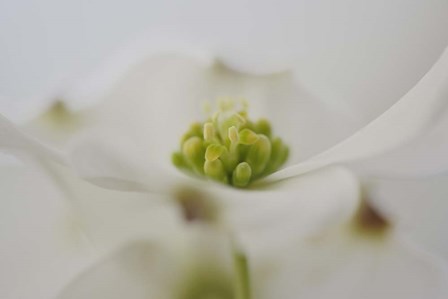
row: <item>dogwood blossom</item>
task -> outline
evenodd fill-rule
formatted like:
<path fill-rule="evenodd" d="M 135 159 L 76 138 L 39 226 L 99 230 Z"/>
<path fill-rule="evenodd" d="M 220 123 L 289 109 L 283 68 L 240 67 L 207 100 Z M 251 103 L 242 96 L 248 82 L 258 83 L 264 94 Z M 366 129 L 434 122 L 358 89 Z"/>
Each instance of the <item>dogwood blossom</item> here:
<path fill-rule="evenodd" d="M 352 236 L 375 237 L 368 222 L 366 231 L 359 231 L 365 217 L 359 199 L 367 200 L 372 192 L 360 193 L 358 181 L 347 169 L 328 166 L 344 163 L 363 174 L 369 171 L 367 158 L 397 149 L 409 142 L 418 142 L 418 138 L 445 106 L 448 89 L 447 63 L 448 57 L 446 51 L 437 64 L 408 94 L 377 119 L 348 138 L 353 129 L 348 121 L 338 117 L 298 87 L 291 71 L 261 77 L 237 72 L 209 57 L 195 57 L 176 54 L 156 55 L 132 67 L 107 92 L 97 106 L 84 112 L 79 116 L 87 125 L 85 131 L 76 136 L 68 146 L 64 143 L 60 148 L 64 153 L 32 138 L 5 119 L 1 122 L 1 147 L 20 155 L 30 156 L 51 173 L 61 178 L 72 177 L 64 183 L 68 190 L 76 190 L 77 176 L 121 196 L 128 197 L 129 193 L 154 194 L 180 206 L 184 215 L 192 203 L 215 215 L 211 218 L 199 214 L 194 217 L 233 232 L 248 253 L 260 250 L 269 239 L 273 247 L 281 247 L 285 235 L 289 234 L 300 240 L 310 236 L 328 233 L 329 227 L 342 225 L 341 243 L 335 242 L 326 243 L 328 239 L 324 236 L 322 248 L 332 248 L 330 244 L 369 254 L 364 242 Z M 243 96 L 249 100 L 255 115 L 267 115 L 290 145 L 292 156 L 291 165 L 263 180 L 255 190 L 240 190 L 186 176 L 171 166 L 169 156 L 186 125 L 198 116 L 200 101 L 225 95 Z M 376 285 L 380 291 L 370 293 L 406 298 L 430 290 L 442 291 L 434 287 L 433 280 L 422 280 L 427 269 L 437 277 L 441 274 L 425 256 L 413 252 L 407 255 L 394 254 L 396 248 L 408 252 L 406 247 L 395 246 L 395 235 L 381 231 L 383 242 L 377 242 L 386 261 L 391 258 L 401 261 L 419 275 L 399 277 L 407 284 L 412 283 L 418 291 L 409 292 L 396 283 L 397 290 L 381 284 Z M 343 286 L 351 281 L 336 274 L 317 288 L 305 283 L 301 291 L 306 299 L 307 289 L 313 298 L 325 297 L 334 286 Z M 135 239 L 142 238 L 141 230 L 124 229 L 115 234 L 110 234 L 104 248 L 114 248 Z M 361 283 L 342 298 L 357 296 L 366 289 Z M 389 223 L 372 210 L 382 229 L 388 230 Z M 348 267 L 348 279 L 360 269 Z M 320 154 L 322 150 L 340 140 L 344 140 Z M 311 265 L 302 273 L 310 273 L 316 265 Z M 351 164 L 361 160 L 366 164 Z M 288 292 L 283 297 L 296 296 Z M 199 197 L 205 201 L 196 202 Z M 414 284 L 417 279 L 422 284 Z M 313 293 L 319 288 L 321 293 Z"/>

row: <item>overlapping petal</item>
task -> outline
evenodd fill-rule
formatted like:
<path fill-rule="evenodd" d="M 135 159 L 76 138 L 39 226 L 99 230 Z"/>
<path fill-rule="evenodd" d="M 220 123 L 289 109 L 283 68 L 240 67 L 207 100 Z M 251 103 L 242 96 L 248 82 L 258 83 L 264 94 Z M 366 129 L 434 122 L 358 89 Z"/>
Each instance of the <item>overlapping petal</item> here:
<path fill-rule="evenodd" d="M 372 157 L 405 145 L 425 132 L 438 120 L 445 109 L 448 102 L 448 50 L 445 50 L 439 60 L 414 88 L 409 91 L 404 97 L 378 118 L 352 136 L 326 151 L 302 163 L 287 168 L 271 176 L 271 180 L 276 180 L 300 174 L 329 164 L 349 162 Z"/>

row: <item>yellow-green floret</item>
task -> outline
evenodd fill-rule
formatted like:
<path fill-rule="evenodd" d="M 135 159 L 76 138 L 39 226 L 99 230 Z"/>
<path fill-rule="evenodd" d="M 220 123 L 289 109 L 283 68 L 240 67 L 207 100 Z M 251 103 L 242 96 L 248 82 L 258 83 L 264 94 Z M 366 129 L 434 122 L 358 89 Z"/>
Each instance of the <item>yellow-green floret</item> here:
<path fill-rule="evenodd" d="M 287 161 L 289 150 L 280 138 L 273 135 L 271 126 L 269 121 L 265 119 L 260 119 L 256 122 L 249 120 L 246 105 L 241 109 L 235 109 L 234 102 L 222 102 L 218 111 L 202 123 L 193 123 L 181 139 L 180 150 L 174 153 L 172 157 L 173 164 L 180 169 L 196 175 L 207 177 L 220 182 L 238 187 L 246 187 L 252 182 L 268 175 L 279 169 Z"/>

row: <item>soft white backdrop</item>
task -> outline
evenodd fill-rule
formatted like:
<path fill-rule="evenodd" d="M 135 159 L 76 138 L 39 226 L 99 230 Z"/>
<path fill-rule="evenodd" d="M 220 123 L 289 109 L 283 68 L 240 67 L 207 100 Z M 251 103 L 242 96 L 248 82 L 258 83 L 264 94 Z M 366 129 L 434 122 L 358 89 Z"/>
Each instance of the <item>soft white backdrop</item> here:
<path fill-rule="evenodd" d="M 126 43 L 148 36 L 189 40 L 212 49 L 229 62 L 245 68 L 267 71 L 294 63 L 299 70 L 299 78 L 304 86 L 326 101 L 334 101 L 342 109 L 355 109 L 361 117 L 369 119 L 378 114 L 404 93 L 425 73 L 448 43 L 448 0 L 387 0 L 365 1 L 348 0 L 286 1 L 252 1 L 248 0 L 228 1 L 154 1 L 132 0 L 126 1 L 104 0 L 0 0 L 0 112 L 17 119 L 25 104 L 51 97 L 74 79 L 87 73 L 98 65 L 104 58 Z"/>

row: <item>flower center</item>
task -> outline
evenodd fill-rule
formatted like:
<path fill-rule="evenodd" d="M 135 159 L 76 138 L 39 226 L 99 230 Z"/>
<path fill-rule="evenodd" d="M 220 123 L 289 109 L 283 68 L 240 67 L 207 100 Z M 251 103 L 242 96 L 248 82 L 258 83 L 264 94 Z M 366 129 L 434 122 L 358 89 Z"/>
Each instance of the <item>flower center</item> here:
<path fill-rule="evenodd" d="M 260 119 L 254 122 L 248 119 L 247 104 L 236 105 L 235 101 L 221 101 L 218 110 L 203 123 L 193 123 L 181 139 L 180 150 L 172 155 L 172 163 L 178 168 L 192 174 L 206 177 L 222 183 L 232 185 L 236 187 L 245 187 L 255 180 L 262 178 L 278 170 L 287 160 L 289 149 L 280 138 L 273 136 L 270 122 L 265 119 Z"/>

